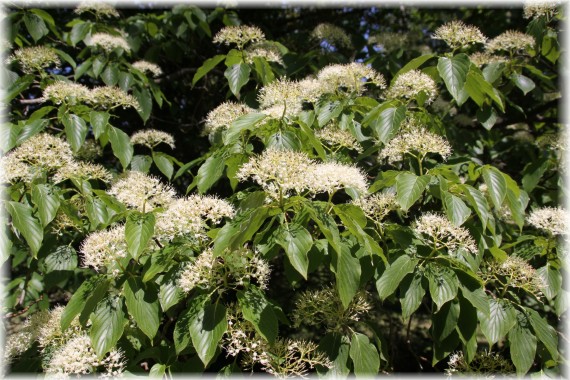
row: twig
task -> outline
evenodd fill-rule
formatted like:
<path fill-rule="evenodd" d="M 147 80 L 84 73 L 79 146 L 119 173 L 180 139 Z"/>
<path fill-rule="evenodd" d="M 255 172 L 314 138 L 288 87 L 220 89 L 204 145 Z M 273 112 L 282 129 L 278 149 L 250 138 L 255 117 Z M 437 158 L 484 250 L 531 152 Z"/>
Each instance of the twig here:
<path fill-rule="evenodd" d="M 3 319 L 7 319 L 16 317 L 21 315 L 28 311 L 33 305 L 43 300 L 43 293 L 39 298 L 35 300 L 23 309 L 20 311 L 12 313 L 9 313 L 3 316 Z M 24 292 L 21 294 L 25 294 Z"/>

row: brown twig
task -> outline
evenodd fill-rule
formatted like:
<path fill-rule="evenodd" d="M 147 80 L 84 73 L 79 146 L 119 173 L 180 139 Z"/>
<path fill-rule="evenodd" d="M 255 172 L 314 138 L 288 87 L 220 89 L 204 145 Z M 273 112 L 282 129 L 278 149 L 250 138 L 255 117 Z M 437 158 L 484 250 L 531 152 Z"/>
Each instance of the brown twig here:
<path fill-rule="evenodd" d="M 21 315 L 28 311 L 33 305 L 43 300 L 43 293 L 39 298 L 35 300 L 23 309 L 22 310 L 17 312 L 9 313 L 3 316 L 3 319 L 7 319 L 16 317 Z"/>

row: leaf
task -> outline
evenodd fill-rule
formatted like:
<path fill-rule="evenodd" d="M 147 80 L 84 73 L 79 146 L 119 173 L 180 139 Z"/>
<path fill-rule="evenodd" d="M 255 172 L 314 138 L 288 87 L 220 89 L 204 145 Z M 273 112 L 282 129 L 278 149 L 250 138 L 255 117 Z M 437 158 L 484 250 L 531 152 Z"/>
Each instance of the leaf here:
<path fill-rule="evenodd" d="M 198 355 L 206 367 L 214 356 L 219 342 L 227 329 L 226 309 L 224 305 L 220 303 L 212 304 L 198 300 L 198 302 L 192 302 L 190 306 L 189 330 L 193 345 Z"/>
<path fill-rule="evenodd" d="M 209 72 L 216 66 L 226 58 L 226 56 L 224 55 L 217 55 L 215 56 L 204 61 L 204 62 L 201 67 L 198 68 L 192 80 L 192 86 L 194 86 L 198 81 L 199 80 Z"/>
<path fill-rule="evenodd" d="M 125 234 L 127 245 L 127 249 L 130 255 L 136 260 L 137 260 L 146 247 L 154 232 L 155 218 L 154 213 L 141 213 L 133 210 L 126 218 L 125 230 Z"/>
<path fill-rule="evenodd" d="M 497 114 L 495 110 L 492 106 L 487 105 L 483 105 L 483 107 L 477 110 L 476 115 L 479 122 L 485 129 L 490 130 L 494 126 L 498 119 Z"/>
<path fill-rule="evenodd" d="M 503 175 L 500 171 L 493 167 L 487 165 L 482 168 L 482 175 L 485 182 L 487 186 L 490 197 L 495 207 L 495 209 L 500 210 L 503 202 L 506 196 L 507 188 L 507 183 Z"/>
<path fill-rule="evenodd" d="M 95 111 L 91 111 L 89 115 L 90 119 L 90 123 L 93 131 L 94 137 L 97 139 L 106 132 L 108 123 L 110 118 L 110 114 L 106 112 Z"/>
<path fill-rule="evenodd" d="M 252 323 L 258 333 L 266 340 L 270 343 L 274 342 L 278 333 L 278 322 L 272 306 L 266 298 L 263 292 L 255 286 L 250 286 L 245 290 L 239 290 L 237 293 L 238 301 L 243 313 L 244 319 Z"/>
<path fill-rule="evenodd" d="M 322 127 L 326 124 L 332 119 L 339 116 L 342 111 L 343 107 L 343 103 L 339 101 L 331 101 L 329 102 L 319 102 L 317 108 L 316 113 L 317 111 L 317 117 L 318 125 Z"/>
<path fill-rule="evenodd" d="M 260 78 L 263 85 L 266 85 L 272 82 L 276 78 L 271 67 L 265 58 L 259 57 L 253 57 L 253 61 L 255 70 Z"/>
<path fill-rule="evenodd" d="M 553 327 L 549 325 L 547 321 L 540 316 L 539 313 L 534 310 L 529 308 L 525 308 L 530 318 L 529 318 L 535 334 L 539 341 L 541 341 L 549 352 L 554 360 L 558 360 L 559 356 L 558 347 L 558 338 L 557 331 Z"/>
<path fill-rule="evenodd" d="M 135 81 L 135 79 L 133 75 L 127 72 L 119 72 L 118 79 L 118 85 L 121 89 L 125 91 L 129 91 L 132 85 Z M 160 107 L 160 103 L 157 102 L 159 105 Z"/>
<path fill-rule="evenodd" d="M 62 314 L 60 321 L 61 330 L 63 331 L 67 329 L 73 320 L 84 308 L 89 297 L 100 283 L 106 281 L 105 275 L 96 275 L 90 278 L 89 278 L 82 283 L 79 288 L 75 291 L 65 307 Z"/>
<path fill-rule="evenodd" d="M 400 285 L 400 301 L 402 312 L 402 318 L 407 321 L 413 313 L 418 309 L 426 292 L 422 281 L 423 277 L 419 272 L 415 272 L 413 276 L 407 277 L 404 280 Z"/>
<path fill-rule="evenodd" d="M 32 187 L 32 199 L 38 210 L 38 215 L 42 226 L 45 227 L 54 219 L 60 206 L 60 199 L 54 188 L 52 186 L 45 184 L 34 184 Z"/>
<path fill-rule="evenodd" d="M 88 33 L 91 28 L 91 24 L 84 22 L 74 24 L 70 32 L 69 36 L 72 46 L 74 46 L 79 42 L 84 40 Z"/>
<path fill-rule="evenodd" d="M 218 233 L 214 241 L 214 255 L 221 255 L 225 249 L 238 249 L 255 234 L 269 215 L 268 208 L 260 207 L 245 211 L 235 216 L 231 222 L 226 224 Z"/>
<path fill-rule="evenodd" d="M 350 347 L 350 342 L 347 336 L 332 332 L 333 333 L 327 333 L 321 340 L 318 347 L 319 351 L 325 352 L 327 356 L 333 363 L 333 367 L 327 371 L 327 375 L 329 375 L 333 378 L 338 378 L 345 377 L 349 374 L 350 370 L 348 366 L 348 362 Z M 320 370 L 318 366 L 316 370 Z"/>
<path fill-rule="evenodd" d="M 537 346 L 537 339 L 529 328 L 527 318 L 522 313 L 518 312 L 520 318 L 517 318 L 517 322 L 509 332 L 508 334 L 508 338 L 510 345 L 510 353 L 511 359 L 516 368 L 517 375 L 522 376 L 526 374 L 533 365 Z"/>
<path fill-rule="evenodd" d="M 158 274 L 165 271 L 172 266 L 172 260 L 178 251 L 178 247 L 174 245 L 169 245 L 157 252 L 154 252 L 146 262 L 143 268 L 143 274 L 142 281 L 146 283 L 154 278 Z"/>
<path fill-rule="evenodd" d="M 107 133 L 112 149 L 114 155 L 119 159 L 124 171 L 127 168 L 132 158 L 134 150 L 132 145 L 130 141 L 130 137 L 125 133 L 119 129 L 112 126 L 109 126 Z"/>
<path fill-rule="evenodd" d="M 533 160 L 525 167 L 523 171 L 522 184 L 524 190 L 529 193 L 537 186 L 540 180 L 550 165 L 550 160 L 546 157 L 542 157 L 537 160 Z"/>
<path fill-rule="evenodd" d="M 75 153 L 78 151 L 84 143 L 88 130 L 85 120 L 80 117 L 76 115 L 66 113 L 62 118 L 62 121 L 68 142 Z"/>
<path fill-rule="evenodd" d="M 154 162 L 157 166 L 160 171 L 170 180 L 172 176 L 174 171 L 174 167 L 172 162 L 168 155 L 160 152 L 152 152 L 152 157 Z"/>
<path fill-rule="evenodd" d="M 236 141 L 240 134 L 244 130 L 251 130 L 256 124 L 267 116 L 267 115 L 260 113 L 249 113 L 239 117 L 233 121 L 223 137 L 224 144 L 228 145 Z"/>
<path fill-rule="evenodd" d="M 394 82 L 398 76 L 412 70 L 417 69 L 421 66 L 425 63 L 425 62 L 437 56 L 434 54 L 426 54 L 415 58 L 411 60 L 395 74 L 392 80 L 392 84 Z"/>
<path fill-rule="evenodd" d="M 23 91 L 29 88 L 32 83 L 33 83 L 34 79 L 34 75 L 24 75 L 18 79 L 8 87 L 4 96 L 4 101 L 7 103 L 13 99 Z"/>
<path fill-rule="evenodd" d="M 452 224 L 458 227 L 462 225 L 468 218 L 471 214 L 471 211 L 460 198 L 446 191 L 442 191 L 441 194 L 444 207 L 449 220 L 453 223 Z"/>
<path fill-rule="evenodd" d="M 106 85 L 109 86 L 115 86 L 117 83 L 119 79 L 119 71 L 115 64 L 111 64 L 106 66 L 105 70 L 101 73 L 101 78 Z"/>
<path fill-rule="evenodd" d="M 160 307 L 157 294 L 158 292 L 155 285 L 151 283 L 143 284 L 140 278 L 133 277 L 129 277 L 124 286 L 123 291 L 128 312 L 134 319 L 137 325 L 149 339 L 153 340 L 158 330 L 160 323 Z"/>
<path fill-rule="evenodd" d="M 96 228 L 102 225 L 106 225 L 109 221 L 109 213 L 105 203 L 99 198 L 87 197 L 85 204 L 85 208 L 87 215 L 92 227 Z"/>
<path fill-rule="evenodd" d="M 460 304 L 456 301 L 445 303 L 437 312 L 432 315 L 432 333 L 435 340 L 441 341 L 448 337 L 455 330 L 459 320 L 460 312 Z"/>
<path fill-rule="evenodd" d="M 78 259 L 77 254 L 74 248 L 70 246 L 58 246 L 54 251 L 49 253 L 45 259 L 45 267 L 47 272 L 58 271 L 70 271 L 76 269 L 78 264 Z"/>
<path fill-rule="evenodd" d="M 481 191 L 470 186 L 461 184 L 459 186 L 463 193 L 466 199 L 473 208 L 481 221 L 482 227 L 484 231 L 488 224 L 489 219 L 493 217 L 492 216 L 487 200 Z"/>
<path fill-rule="evenodd" d="M 419 199 L 431 178 L 429 175 L 416 176 L 415 174 L 407 172 L 401 172 L 396 178 L 396 183 L 397 201 L 405 212 Z"/>
<path fill-rule="evenodd" d="M 399 107 L 394 107 L 388 108 L 382 111 L 377 118 L 371 120 L 369 124 L 374 130 L 380 141 L 385 144 L 396 134 L 399 129 L 400 125 L 406 116 L 406 106 L 401 106 Z"/>
<path fill-rule="evenodd" d="M 333 266 L 336 278 L 336 286 L 342 303 L 344 308 L 347 308 L 358 290 L 360 284 L 361 270 L 361 266 L 359 260 L 351 254 L 350 250 L 346 245 L 342 244 L 340 248 L 340 252 L 333 252 Z"/>
<path fill-rule="evenodd" d="M 149 118 L 152 111 L 152 99 L 150 91 L 146 88 L 139 90 L 135 88 L 133 91 L 133 95 L 137 100 L 139 104 L 140 109 L 137 109 L 137 111 L 145 124 Z"/>
<path fill-rule="evenodd" d="M 380 361 L 378 352 L 376 348 L 369 340 L 367 336 L 354 331 L 351 341 L 349 353 L 354 365 L 354 372 L 356 377 L 365 376 L 373 376 L 379 373 Z"/>
<path fill-rule="evenodd" d="M 459 106 L 467 99 L 462 99 L 462 91 L 464 87 L 467 73 L 471 63 L 468 56 L 462 53 L 456 55 L 451 58 L 443 57 L 438 58 L 437 70 L 444 81 L 448 90 L 456 101 Z"/>
<path fill-rule="evenodd" d="M 96 308 L 90 319 L 92 323 L 89 335 L 91 340 L 92 345 L 98 357 L 102 358 L 109 350 L 115 346 L 119 339 L 123 335 L 125 319 L 122 308 L 123 304 L 122 298 L 108 295 L 98 303 Z"/>
<path fill-rule="evenodd" d="M 313 240 L 310 233 L 305 228 L 298 224 L 284 224 L 279 227 L 277 234 L 277 243 L 283 247 L 293 267 L 307 280 L 307 274 L 309 262 L 308 257 L 308 252 L 313 244 Z"/>
<path fill-rule="evenodd" d="M 139 171 L 144 173 L 148 173 L 153 162 L 153 158 L 147 155 L 134 155 L 130 163 L 131 169 L 131 170 L 135 171 Z"/>
<path fill-rule="evenodd" d="M 502 300 L 490 299 L 490 312 L 489 317 L 478 311 L 478 315 L 482 332 L 486 337 L 490 345 L 497 343 L 502 338 L 504 338 L 516 322 L 516 313 L 512 306 L 508 303 Z"/>
<path fill-rule="evenodd" d="M 491 83 L 487 82 L 483 76 L 478 72 L 471 70 L 467 73 L 465 88 L 470 97 L 481 107 L 483 104 L 487 96 L 497 105 L 502 112 L 504 112 L 504 105 Z"/>
<path fill-rule="evenodd" d="M 228 81 L 229 86 L 232 93 L 239 99 L 240 97 L 240 90 L 249 80 L 251 70 L 248 64 L 242 63 L 238 63 L 229 67 L 225 70 L 224 75 Z"/>
<path fill-rule="evenodd" d="M 413 272 L 417 264 L 417 260 L 407 255 L 402 255 L 395 260 L 392 264 L 388 266 L 380 276 L 376 282 L 376 288 L 381 300 L 385 300 L 389 296 L 396 290 L 406 275 Z"/>
<path fill-rule="evenodd" d="M 165 375 L 167 367 L 165 364 L 155 363 L 151 368 L 149 372 L 149 377 L 158 379 L 158 378 L 162 379 Z"/>
<path fill-rule="evenodd" d="M 560 271 L 547 262 L 546 265 L 538 269 L 537 268 L 537 273 L 542 279 L 545 285 L 545 287 L 541 290 L 547 299 L 551 300 L 558 294 L 561 289 L 562 283 L 562 275 Z"/>
<path fill-rule="evenodd" d="M 49 33 L 49 30 L 45 24 L 44 20 L 36 14 L 30 13 L 26 13 L 23 18 L 26 28 L 32 37 L 36 42 Z"/>
<path fill-rule="evenodd" d="M 202 194 L 211 188 L 213 184 L 219 180 L 223 174 L 225 166 L 224 159 L 224 155 L 216 153 L 209 157 L 199 169 L 196 178 L 198 191 Z"/>
<path fill-rule="evenodd" d="M 453 299 L 457 296 L 459 282 L 457 276 L 454 271 L 447 267 L 432 265 L 428 265 L 429 270 L 426 275 L 428 279 L 430 294 L 434 303 L 437 305 L 438 311 L 447 302 Z"/>
<path fill-rule="evenodd" d="M 490 313 L 489 298 L 487 297 L 483 288 L 481 287 L 469 289 L 465 284 L 461 283 L 459 285 L 462 295 L 466 299 L 478 310 L 485 315 L 489 317 Z"/>
<path fill-rule="evenodd" d="M 165 312 L 177 304 L 184 297 L 184 293 L 182 291 L 179 287 L 177 282 L 178 278 L 177 267 L 176 266 L 164 275 L 161 282 L 159 292 L 159 299 L 162 310 Z"/>
<path fill-rule="evenodd" d="M 31 215 L 33 211 L 31 207 L 17 202 L 10 201 L 6 203 L 7 210 L 12 219 L 12 224 L 15 229 L 21 233 L 28 244 L 32 252 L 34 258 L 37 258 L 37 254 L 41 246 L 43 238 L 43 229 L 40 224 L 40 223 L 36 218 Z"/>
<path fill-rule="evenodd" d="M 535 83 L 529 78 L 521 74 L 519 74 L 513 73 L 511 76 L 511 80 L 524 94 L 525 95 L 536 87 Z"/>
<path fill-rule="evenodd" d="M 301 147 L 299 146 L 301 145 L 296 133 L 292 131 L 285 131 L 281 132 L 277 132 L 269 137 L 266 144 L 266 147 L 269 148 L 285 150 L 294 150 L 299 151 Z"/>

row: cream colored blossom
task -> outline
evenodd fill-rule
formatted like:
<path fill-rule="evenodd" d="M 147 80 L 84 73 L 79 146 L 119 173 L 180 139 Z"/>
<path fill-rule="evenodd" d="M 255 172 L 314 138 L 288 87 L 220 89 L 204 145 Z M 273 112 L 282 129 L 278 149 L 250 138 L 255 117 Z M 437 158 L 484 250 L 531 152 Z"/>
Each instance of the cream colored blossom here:
<path fill-rule="evenodd" d="M 265 35 L 259 28 L 254 26 L 249 26 L 241 25 L 239 26 L 227 26 L 223 28 L 214 36 L 213 41 L 215 43 L 223 43 L 227 45 L 236 44 L 240 51 L 248 42 L 257 42 L 265 40 Z"/>
<path fill-rule="evenodd" d="M 98 46 L 103 49 L 107 53 L 109 53 L 118 48 L 119 48 L 129 53 L 131 49 L 129 44 L 125 38 L 121 36 L 108 34 L 109 33 L 95 33 L 89 38 L 87 45 L 92 46 Z"/>
<path fill-rule="evenodd" d="M 238 250 L 224 252 L 221 256 L 214 255 L 212 250 L 208 249 L 200 254 L 193 262 L 188 263 L 184 270 L 180 274 L 178 285 L 186 294 L 195 288 L 212 289 L 219 286 L 231 289 L 241 287 L 246 284 L 253 283 L 262 289 L 266 288 L 269 280 L 270 270 L 268 263 L 256 254 L 246 248 Z"/>
<path fill-rule="evenodd" d="M 118 11 L 111 5 L 109 3 L 92 1 L 86 1 L 79 4 L 74 11 L 77 14 L 82 14 L 88 12 L 92 13 L 99 17 L 105 16 L 106 17 L 120 17 Z"/>
<path fill-rule="evenodd" d="M 301 91 L 300 98 L 304 101 L 312 103 L 316 103 L 319 99 L 327 90 L 327 86 L 322 84 L 319 80 L 313 77 L 306 77 L 298 82 Z"/>
<path fill-rule="evenodd" d="M 276 45 L 263 41 L 248 46 L 245 51 L 246 61 L 250 64 L 252 64 L 255 57 L 259 57 L 264 59 L 269 62 L 276 62 L 283 66 L 282 54 L 280 50 Z"/>
<path fill-rule="evenodd" d="M 532 211 L 527 219 L 527 222 L 534 227 L 548 232 L 553 235 L 564 235 L 568 234 L 568 212 L 562 208 L 558 207 L 543 207 Z"/>
<path fill-rule="evenodd" d="M 516 51 L 524 51 L 533 48 L 535 44 L 535 41 L 533 36 L 518 31 L 510 30 L 503 33 L 491 40 L 487 42 L 486 46 L 486 50 L 492 53 L 500 51 L 507 51 L 511 52 Z"/>
<path fill-rule="evenodd" d="M 538 297 L 540 297 L 546 286 L 547 286 L 543 279 L 531 265 L 527 261 L 520 257 L 514 256 L 509 256 L 505 261 L 501 262 L 496 261 L 491 263 L 482 277 L 488 280 L 500 277 L 501 281 L 509 287 L 516 288 L 520 288 Z"/>
<path fill-rule="evenodd" d="M 163 73 L 161 68 L 157 64 L 153 63 L 143 60 L 138 60 L 140 61 L 137 61 L 132 64 L 133 68 L 134 68 L 144 73 L 149 72 L 154 76 L 159 76 Z"/>
<path fill-rule="evenodd" d="M 262 364 L 268 360 L 267 357 L 268 344 L 259 334 L 251 322 L 247 321 L 243 318 L 243 314 L 240 308 L 235 304 L 230 304 L 227 309 L 226 319 L 228 323 L 227 330 L 222 339 L 222 347 L 226 352 L 226 356 L 236 356 L 241 353 L 250 353 L 253 360 Z"/>
<path fill-rule="evenodd" d="M 328 145 L 334 147 L 343 147 L 354 150 L 358 152 L 362 152 L 362 148 L 354 136 L 348 131 L 341 129 L 337 126 L 329 124 L 323 128 L 316 131 L 315 134 L 316 137 L 324 142 Z"/>
<path fill-rule="evenodd" d="M 438 28 L 432 38 L 442 40 L 444 41 L 453 49 L 463 48 L 478 43 L 484 44 L 486 42 L 486 38 L 480 30 L 476 27 L 471 25 L 467 25 L 461 21 L 454 20 L 443 25 Z"/>
<path fill-rule="evenodd" d="M 506 59 L 503 57 L 487 53 L 488 52 L 475 52 L 469 56 L 471 62 L 479 67 L 480 67 L 487 64 L 494 63 L 506 62 Z"/>
<path fill-rule="evenodd" d="M 283 107 L 281 114 L 285 113 L 286 116 L 290 116 L 295 115 L 302 110 L 303 94 L 303 90 L 298 82 L 285 79 L 277 79 L 272 82 L 262 87 L 259 93 L 259 102 L 262 109 L 268 109 L 273 106 L 279 106 Z"/>
<path fill-rule="evenodd" d="M 82 267 L 91 267 L 100 272 L 104 268 L 114 272 L 117 270 L 118 266 L 116 262 L 121 259 L 127 257 L 127 247 L 125 235 L 125 225 L 117 225 L 106 230 L 93 232 L 87 236 L 81 245 L 80 251 L 83 257 L 82 262 Z"/>
<path fill-rule="evenodd" d="M 17 332 L 7 336 L 5 340 L 4 347 L 4 366 L 8 363 L 14 358 L 19 356 L 26 351 L 31 347 L 34 341 L 34 336 L 32 332 L 27 330 Z"/>
<path fill-rule="evenodd" d="M 102 86 L 92 89 L 89 100 L 93 105 L 98 106 L 104 109 L 111 109 L 119 107 L 125 108 L 132 107 L 140 111 L 140 106 L 138 102 L 134 97 L 118 87 L 108 86 Z"/>
<path fill-rule="evenodd" d="M 152 149 L 162 143 L 169 145 L 173 150 L 175 147 L 175 142 L 174 138 L 171 134 L 161 131 L 154 129 L 148 129 L 146 130 L 138 131 L 134 133 L 131 137 L 131 143 L 134 145 L 143 145 L 148 147 Z"/>
<path fill-rule="evenodd" d="M 512 362 L 502 357 L 499 353 L 495 353 L 484 351 L 478 351 L 475 355 L 471 362 L 468 363 L 462 351 L 451 354 L 448 361 L 448 367 L 445 371 L 448 376 L 456 375 L 461 373 L 476 375 L 484 375 L 488 378 L 493 378 L 498 374 L 505 376 L 516 373 Z"/>
<path fill-rule="evenodd" d="M 408 34 L 400 33 L 384 32 L 369 37 L 368 40 L 369 43 L 381 46 L 385 51 L 389 52 L 397 50 L 401 48 L 406 48 L 409 42 L 409 38 Z"/>
<path fill-rule="evenodd" d="M 103 151 L 100 145 L 93 139 L 86 139 L 77 152 L 74 153 L 75 158 L 86 161 L 92 161 L 102 156 Z"/>
<path fill-rule="evenodd" d="M 78 161 L 74 161 L 58 169 L 53 178 L 55 183 L 63 182 L 68 179 L 75 179 L 92 180 L 97 179 L 106 182 L 110 182 L 112 178 L 111 173 L 104 167 L 102 165 Z"/>
<path fill-rule="evenodd" d="M 437 87 L 435 81 L 428 75 L 418 70 L 410 70 L 396 77 L 395 80 L 385 94 L 386 99 L 400 98 L 411 99 L 423 92 L 427 97 L 424 103 L 429 104 L 437 97 Z"/>
<path fill-rule="evenodd" d="M 386 84 L 383 76 L 372 68 L 358 62 L 354 62 L 347 64 L 332 64 L 321 69 L 317 75 L 318 80 L 327 92 L 334 93 L 340 88 L 346 89 L 348 92 L 360 94 L 364 91 L 366 84 L 371 83 L 381 88 L 385 88 Z"/>
<path fill-rule="evenodd" d="M 56 81 L 46 87 L 43 91 L 43 99 L 49 100 L 58 105 L 63 103 L 73 105 L 88 102 L 90 99 L 90 89 L 83 85 L 78 83 L 62 81 Z"/>
<path fill-rule="evenodd" d="M 242 103 L 237 103 L 229 101 L 230 102 L 224 102 L 208 113 L 205 122 L 205 127 L 204 132 L 207 134 L 215 133 L 216 131 L 226 129 L 239 117 L 255 111 L 255 110 Z"/>
<path fill-rule="evenodd" d="M 19 181 L 24 182 L 32 182 L 34 178 L 41 176 L 42 170 L 38 168 L 21 161 L 19 158 L 14 155 L 7 155 L 0 158 L 0 183 L 14 183 Z"/>
<path fill-rule="evenodd" d="M 19 62 L 21 68 L 24 73 L 33 74 L 53 65 L 58 66 L 61 64 L 60 59 L 55 50 L 46 46 L 34 46 L 30 47 L 18 48 L 9 59 L 9 61 L 15 61 Z"/>
<path fill-rule="evenodd" d="M 352 201 L 353 204 L 361 208 L 366 215 L 368 217 L 379 223 L 387 216 L 390 211 L 397 209 L 399 205 L 394 194 L 392 193 L 386 192 L 384 193 L 377 193 L 356 199 Z"/>
<path fill-rule="evenodd" d="M 523 8 L 524 14 L 524 18 L 538 18 L 543 16 L 547 16 L 551 17 L 558 13 L 558 8 L 559 4 L 558 1 L 526 1 Z"/>
<path fill-rule="evenodd" d="M 118 200 L 122 202 L 130 208 L 133 208 L 143 212 L 147 212 L 159 207 L 164 207 L 169 205 L 174 200 L 175 192 L 169 185 L 165 185 L 156 177 L 147 175 L 141 172 L 133 171 L 129 171 L 127 176 L 116 181 L 108 191 L 108 193 L 115 196 Z"/>
<path fill-rule="evenodd" d="M 450 253 L 454 253 L 461 248 L 473 254 L 477 254 L 478 250 L 475 242 L 467 229 L 454 226 L 445 216 L 432 213 L 425 213 L 417 220 L 413 229 L 418 238 L 422 239 L 426 244 L 434 249 L 440 250 L 444 248 Z"/>
<path fill-rule="evenodd" d="M 350 37 L 345 30 L 337 26 L 333 25 L 329 23 L 321 23 L 314 28 L 310 35 L 312 39 L 320 41 L 324 40 L 334 46 L 338 48 L 342 47 L 347 48 L 352 48 L 352 43 Z"/>
<path fill-rule="evenodd" d="M 366 194 L 368 187 L 366 176 L 359 167 L 333 162 L 329 162 L 313 165 L 311 169 L 307 174 L 306 181 L 306 188 L 311 192 L 316 194 L 324 192 L 331 194 L 343 188 L 350 188 L 361 194 Z"/>

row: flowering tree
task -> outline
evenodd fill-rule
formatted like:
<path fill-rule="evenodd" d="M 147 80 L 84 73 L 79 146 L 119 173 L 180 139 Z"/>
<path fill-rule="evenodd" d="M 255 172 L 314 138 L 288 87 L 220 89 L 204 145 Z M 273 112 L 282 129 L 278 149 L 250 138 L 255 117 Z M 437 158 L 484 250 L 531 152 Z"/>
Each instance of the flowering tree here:
<path fill-rule="evenodd" d="M 37 371 L 59 377 L 96 373 L 108 377 L 143 371 L 159 377 L 179 372 L 263 372 L 281 377 L 310 375 L 367 376 L 409 369 L 455 373 L 558 373 L 562 361 L 557 320 L 567 310 L 562 282 L 565 252 L 561 239 L 567 232 L 566 213 L 560 205 L 565 146 L 557 111 L 558 24 L 562 17 L 555 5 L 533 4 L 509 11 L 513 21 L 504 21 L 504 10 L 472 9 L 428 11 L 419 9 L 267 10 L 200 9 L 186 4 L 169 9 L 116 9 L 104 3 L 86 3 L 72 9 L 9 8 L 3 19 L 9 31 L 6 37 L 5 102 L 10 103 L 9 121 L 2 125 L 3 243 L 6 342 L 3 355 L 6 373 Z M 279 37 L 277 30 L 248 23 L 254 17 L 270 25 L 278 20 L 294 34 Z M 314 16 L 321 22 L 305 25 L 298 15 Z M 485 17 L 503 19 L 482 31 Z M 389 21 L 379 28 L 376 17 L 382 15 Z M 332 23 L 326 13 L 346 21 Z"/>

